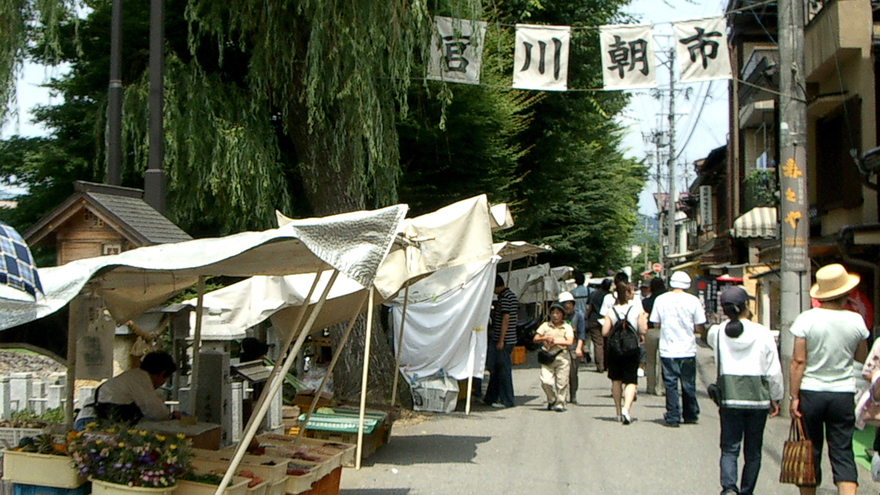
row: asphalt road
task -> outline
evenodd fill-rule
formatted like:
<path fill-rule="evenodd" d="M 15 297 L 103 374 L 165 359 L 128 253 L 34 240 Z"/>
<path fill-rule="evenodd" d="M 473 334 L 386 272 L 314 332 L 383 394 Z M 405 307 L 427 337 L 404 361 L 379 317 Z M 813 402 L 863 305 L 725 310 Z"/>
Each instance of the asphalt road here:
<path fill-rule="evenodd" d="M 591 365 L 580 371 L 579 403 L 562 413 L 548 411 L 539 380 L 539 368 L 534 353 L 527 354 L 527 363 L 513 367 L 516 408 L 496 409 L 477 404 L 470 413 L 435 414 L 422 423 L 395 425 L 390 442 L 364 461 L 361 471 L 347 468 L 343 471 L 340 495 L 506 494 L 715 494 L 721 492 L 718 480 L 719 438 L 718 410 L 705 394 L 706 384 L 714 380 L 715 372 L 710 350 L 701 348 L 698 355 L 698 389 L 701 412 L 699 424 L 672 429 L 663 426 L 664 397 L 646 395 L 644 379 L 640 379 L 638 399 L 633 408 L 634 423 L 625 426 L 617 422 L 610 394 L 610 381 Z M 781 450 L 788 431 L 788 420 L 780 417 L 769 420 L 765 431 L 762 469 L 756 492 L 760 494 L 798 494 L 796 486 L 778 484 Z M 868 471 L 859 466 L 860 493 L 878 493 L 880 485 L 872 481 Z M 823 460 L 823 482 L 817 494 L 835 494 L 827 458 Z"/>

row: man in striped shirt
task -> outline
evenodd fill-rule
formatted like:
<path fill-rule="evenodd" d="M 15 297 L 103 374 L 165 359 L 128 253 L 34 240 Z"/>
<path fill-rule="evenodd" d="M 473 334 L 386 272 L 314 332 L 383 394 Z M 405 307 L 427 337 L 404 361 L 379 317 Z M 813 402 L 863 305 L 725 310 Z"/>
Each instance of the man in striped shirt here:
<path fill-rule="evenodd" d="M 514 399 L 512 375 L 511 353 L 517 341 L 516 333 L 518 302 L 514 293 L 506 287 L 501 276 L 496 274 L 495 291 L 497 297 L 491 312 L 492 330 L 489 336 L 489 345 L 486 366 L 490 373 L 490 379 L 484 399 L 485 404 L 500 408 L 514 407 Z"/>

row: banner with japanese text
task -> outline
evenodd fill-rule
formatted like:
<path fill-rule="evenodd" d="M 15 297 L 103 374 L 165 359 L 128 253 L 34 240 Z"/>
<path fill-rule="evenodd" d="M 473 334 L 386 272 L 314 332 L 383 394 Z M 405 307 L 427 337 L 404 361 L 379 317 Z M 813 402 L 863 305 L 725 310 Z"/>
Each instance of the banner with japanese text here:
<path fill-rule="evenodd" d="M 435 31 L 432 37 L 431 48 L 431 60 L 427 74 L 428 79 L 479 85 L 482 55 L 487 22 L 473 21 L 435 16 Z"/>
<path fill-rule="evenodd" d="M 726 24 L 723 16 L 710 18 L 672 23 L 676 47 L 676 56 L 679 66 L 680 79 L 682 83 L 728 78 L 732 77 L 726 34 Z"/>
<path fill-rule="evenodd" d="M 653 45 L 653 25 L 609 25 L 600 27 L 600 43 L 602 56 L 603 78 L 603 87 L 607 90 L 653 87 L 656 85 L 654 50 Z"/>
<path fill-rule="evenodd" d="M 520 89 L 563 91 L 567 90 L 567 76 L 571 28 L 567 26 L 543 26 L 516 24 L 516 41 L 514 59 L 513 87 Z"/>

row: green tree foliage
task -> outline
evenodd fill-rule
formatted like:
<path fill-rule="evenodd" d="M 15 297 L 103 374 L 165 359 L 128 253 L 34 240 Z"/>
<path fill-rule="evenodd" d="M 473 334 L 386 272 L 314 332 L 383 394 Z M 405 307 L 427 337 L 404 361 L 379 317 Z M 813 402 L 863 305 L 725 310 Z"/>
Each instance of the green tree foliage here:
<path fill-rule="evenodd" d="M 519 140 L 520 146 L 530 151 L 520 162 L 516 173 L 521 179 L 513 185 L 511 193 L 517 227 L 503 236 L 512 239 L 525 239 L 535 243 L 547 243 L 555 249 L 549 260 L 555 264 L 570 264 L 583 271 L 603 272 L 607 268 L 615 268 L 628 263 L 625 247 L 631 240 L 639 193 L 646 174 L 641 164 L 623 157 L 620 147 L 622 129 L 614 120 L 628 102 L 627 96 L 621 92 L 577 91 L 557 93 L 548 92 L 532 109 L 534 117 L 528 129 Z M 587 2 L 575 0 L 547 4 L 526 0 L 518 0 L 499 5 L 498 20 L 506 24 L 521 22 L 579 27 L 600 25 L 623 21 L 618 12 L 626 2 L 619 0 L 600 0 Z M 574 29 L 571 38 L 568 84 L 569 88 L 601 88 L 602 70 L 596 29 Z"/>

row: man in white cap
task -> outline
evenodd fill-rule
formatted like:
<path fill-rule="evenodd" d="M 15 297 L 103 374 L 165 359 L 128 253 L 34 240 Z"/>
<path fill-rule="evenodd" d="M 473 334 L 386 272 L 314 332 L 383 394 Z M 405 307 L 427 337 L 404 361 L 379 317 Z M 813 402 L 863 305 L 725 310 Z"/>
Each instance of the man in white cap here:
<path fill-rule="evenodd" d="M 672 274 L 669 284 L 671 290 L 657 297 L 649 320 L 660 325 L 659 353 L 666 396 L 666 411 L 664 418 L 666 426 L 678 427 L 680 423 L 693 424 L 698 422 L 700 412 L 696 397 L 696 334 L 703 334 L 706 321 L 705 312 L 699 298 L 684 291 L 690 288 L 691 280 L 687 273 L 679 271 Z M 679 381 L 681 382 L 682 402 L 680 406 L 678 390 Z"/>

